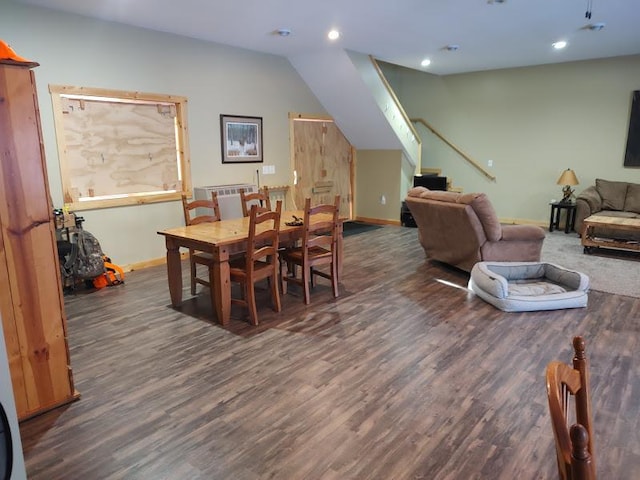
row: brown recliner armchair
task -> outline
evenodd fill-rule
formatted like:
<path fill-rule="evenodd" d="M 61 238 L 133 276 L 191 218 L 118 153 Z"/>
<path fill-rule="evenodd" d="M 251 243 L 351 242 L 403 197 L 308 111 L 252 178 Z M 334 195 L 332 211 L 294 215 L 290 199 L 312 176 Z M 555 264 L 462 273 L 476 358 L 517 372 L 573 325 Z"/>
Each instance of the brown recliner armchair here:
<path fill-rule="evenodd" d="M 541 227 L 530 225 L 501 225 L 490 201 L 484 193 L 475 193 L 463 194 L 446 191 L 432 191 L 422 187 L 415 187 L 408 192 L 406 203 L 419 229 L 419 240 L 429 258 L 438 261 L 446 263 L 469 272 L 475 263 L 482 261 L 539 261 L 545 232 Z"/>

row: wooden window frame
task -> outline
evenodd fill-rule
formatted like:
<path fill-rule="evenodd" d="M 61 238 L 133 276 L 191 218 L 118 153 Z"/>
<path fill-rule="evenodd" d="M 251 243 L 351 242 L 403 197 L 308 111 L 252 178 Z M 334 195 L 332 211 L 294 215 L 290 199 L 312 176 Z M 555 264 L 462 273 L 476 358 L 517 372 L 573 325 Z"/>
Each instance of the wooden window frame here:
<path fill-rule="evenodd" d="M 169 201 L 180 199 L 183 192 L 190 194 L 192 187 L 191 183 L 190 162 L 187 129 L 187 98 L 182 96 L 124 91 L 95 88 L 68 86 L 50 85 L 49 89 L 52 99 L 57 143 L 64 201 L 65 207 L 74 211 L 95 209 Z M 108 195 L 93 199 L 89 197 L 79 197 L 74 194 L 72 175 L 68 160 L 63 116 L 63 98 L 109 101 L 113 103 L 174 105 L 176 114 L 176 159 L 178 171 L 178 179 L 182 189 L 176 190 L 152 192 L 142 192 Z"/>

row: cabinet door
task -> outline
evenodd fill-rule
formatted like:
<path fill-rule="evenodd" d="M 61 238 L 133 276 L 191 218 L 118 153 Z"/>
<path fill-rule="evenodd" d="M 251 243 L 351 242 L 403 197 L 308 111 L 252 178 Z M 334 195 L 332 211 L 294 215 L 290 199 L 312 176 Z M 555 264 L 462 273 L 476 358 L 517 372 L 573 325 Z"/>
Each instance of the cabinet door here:
<path fill-rule="evenodd" d="M 74 394 L 66 336 L 66 328 L 48 180 L 44 158 L 33 72 L 24 66 L 0 65 L 0 280 L 4 286 L 0 290 L 0 302 L 15 398 L 19 418 L 23 418 L 59 405 L 74 398 Z"/>

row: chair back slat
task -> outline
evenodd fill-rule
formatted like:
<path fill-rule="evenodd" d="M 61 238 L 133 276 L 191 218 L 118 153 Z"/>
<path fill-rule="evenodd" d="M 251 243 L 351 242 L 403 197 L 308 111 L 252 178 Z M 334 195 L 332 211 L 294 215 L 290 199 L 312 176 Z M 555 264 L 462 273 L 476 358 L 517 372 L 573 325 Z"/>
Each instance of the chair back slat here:
<path fill-rule="evenodd" d="M 275 211 L 265 210 L 259 207 L 255 204 L 251 206 L 250 215 L 250 220 L 246 259 L 247 259 L 247 272 L 253 271 L 256 261 L 260 261 L 267 258 L 266 262 L 272 264 L 277 268 L 278 264 L 277 253 L 282 202 L 278 201 Z"/>
<path fill-rule="evenodd" d="M 584 340 L 580 337 L 575 337 L 573 343 L 575 354 L 573 361 L 573 366 L 557 361 L 552 361 L 547 365 L 546 374 L 547 394 L 552 427 L 555 441 L 559 478 L 563 480 L 595 480 L 596 476 L 593 427 L 592 428 L 589 388 L 589 375 L 588 362 L 586 358 Z"/>
<path fill-rule="evenodd" d="M 182 202 L 185 221 L 185 226 L 194 225 L 207 222 L 215 222 L 221 220 L 219 205 L 216 191 L 211 191 L 211 200 L 202 199 L 194 200 L 190 202 L 187 199 L 186 195 L 182 194 Z M 197 209 L 206 209 L 207 213 L 198 215 Z"/>
<path fill-rule="evenodd" d="M 260 211 L 269 211 L 272 209 L 268 187 L 265 186 L 257 192 L 251 193 L 246 193 L 244 188 L 239 189 L 241 203 L 244 217 L 248 217 L 249 215 L 252 203 L 258 205 Z"/>

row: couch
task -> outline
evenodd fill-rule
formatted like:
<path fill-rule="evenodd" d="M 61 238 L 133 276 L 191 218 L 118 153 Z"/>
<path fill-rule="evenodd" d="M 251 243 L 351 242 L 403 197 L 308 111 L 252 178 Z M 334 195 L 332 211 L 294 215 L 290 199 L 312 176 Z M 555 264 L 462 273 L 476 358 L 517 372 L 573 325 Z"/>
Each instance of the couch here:
<path fill-rule="evenodd" d="M 539 261 L 545 232 L 541 227 L 530 225 L 501 225 L 490 201 L 484 193 L 472 193 L 464 194 L 447 191 L 432 191 L 422 187 L 414 187 L 409 191 L 405 200 L 417 225 L 419 240 L 427 255 L 430 259 L 446 263 L 469 272 L 476 262 L 484 261 Z"/>
<path fill-rule="evenodd" d="M 575 229 L 578 233 L 582 233 L 583 223 L 584 219 L 592 215 L 602 215 L 614 217 L 631 218 L 640 218 L 640 184 L 627 182 L 614 181 L 610 181 L 602 179 L 596 179 L 595 184 L 582 191 L 576 198 L 576 210 Z M 599 232 L 603 236 L 609 236 L 604 232 Z"/>

